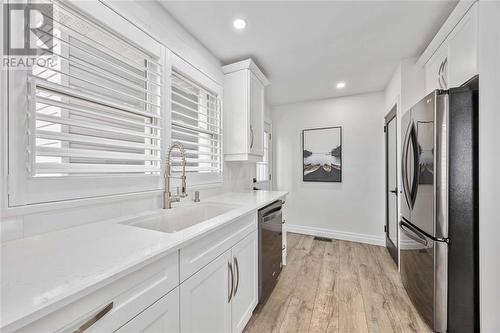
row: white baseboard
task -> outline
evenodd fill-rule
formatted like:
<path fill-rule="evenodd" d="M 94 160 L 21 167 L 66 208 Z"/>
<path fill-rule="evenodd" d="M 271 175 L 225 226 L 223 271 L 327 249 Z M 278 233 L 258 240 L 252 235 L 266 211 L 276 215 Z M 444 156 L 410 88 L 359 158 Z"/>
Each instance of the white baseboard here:
<path fill-rule="evenodd" d="M 287 232 L 297 233 L 302 234 L 329 238 L 349 241 L 381 246 L 386 246 L 386 242 L 385 237 L 380 237 L 371 235 L 348 232 L 315 227 L 296 225 L 285 223 L 285 228 Z"/>

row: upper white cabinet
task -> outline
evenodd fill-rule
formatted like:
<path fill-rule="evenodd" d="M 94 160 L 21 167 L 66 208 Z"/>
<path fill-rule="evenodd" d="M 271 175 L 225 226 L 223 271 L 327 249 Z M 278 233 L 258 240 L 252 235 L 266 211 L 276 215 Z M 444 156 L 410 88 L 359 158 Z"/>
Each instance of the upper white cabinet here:
<path fill-rule="evenodd" d="M 256 161 L 261 160 L 263 153 L 264 102 L 265 88 L 269 83 L 267 79 L 256 65 L 250 58 L 249 59 L 232 64 L 223 67 L 224 75 L 224 153 L 225 161 Z"/>
<path fill-rule="evenodd" d="M 427 93 L 437 89 L 446 89 L 460 86 L 478 73 L 477 53 L 478 45 L 478 3 L 476 2 L 466 13 L 449 34 L 444 41 L 425 64 L 426 88 Z"/>
<path fill-rule="evenodd" d="M 448 56 L 448 48 L 441 46 L 426 64 L 425 67 L 425 78 L 426 90 L 428 93 L 434 90 L 439 89 L 447 89 L 449 80 L 448 73 L 449 73 Z"/>
<path fill-rule="evenodd" d="M 448 49 L 449 69 L 449 87 L 457 87 L 461 85 L 478 73 L 477 48 L 478 50 L 478 3 L 476 3 L 462 19 L 452 32 L 450 38 Z"/>

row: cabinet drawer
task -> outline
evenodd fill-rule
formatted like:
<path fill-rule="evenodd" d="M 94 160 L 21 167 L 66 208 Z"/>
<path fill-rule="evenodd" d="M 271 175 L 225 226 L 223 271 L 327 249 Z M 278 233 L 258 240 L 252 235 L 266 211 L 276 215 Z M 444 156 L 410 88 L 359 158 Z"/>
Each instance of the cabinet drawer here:
<path fill-rule="evenodd" d="M 112 308 L 84 332 L 111 332 L 116 330 L 178 285 L 179 279 L 178 251 L 171 254 L 152 263 L 84 297 L 22 328 L 18 332 L 72 332 L 90 320 L 112 303 Z"/>
<path fill-rule="evenodd" d="M 195 242 L 185 247 L 180 250 L 180 280 L 182 282 L 220 255 L 230 248 L 236 243 L 247 235 L 252 231 L 257 229 L 257 215 L 255 212 L 239 218 L 235 220 L 228 225 L 207 235 Z"/>
<path fill-rule="evenodd" d="M 115 332 L 120 333 L 157 333 L 161 332 L 176 333 L 180 332 L 179 313 L 179 287 L 177 287 L 138 315 Z"/>

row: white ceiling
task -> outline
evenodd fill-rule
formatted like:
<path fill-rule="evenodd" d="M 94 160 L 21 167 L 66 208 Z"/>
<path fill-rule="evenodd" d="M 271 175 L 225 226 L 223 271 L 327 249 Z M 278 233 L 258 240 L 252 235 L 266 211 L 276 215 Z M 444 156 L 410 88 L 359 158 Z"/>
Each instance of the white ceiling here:
<path fill-rule="evenodd" d="M 383 90 L 388 82 L 400 59 L 420 55 L 455 6 L 457 1 L 244 1 L 161 1 L 162 5 L 192 34 L 225 64 L 250 57 L 254 59 L 271 81 L 267 91 L 268 103 L 275 105 Z M 231 26 L 234 18 L 244 18 L 248 23 L 245 31 L 237 31 Z M 335 88 L 337 81 L 346 81 L 346 87 L 340 91 Z"/>

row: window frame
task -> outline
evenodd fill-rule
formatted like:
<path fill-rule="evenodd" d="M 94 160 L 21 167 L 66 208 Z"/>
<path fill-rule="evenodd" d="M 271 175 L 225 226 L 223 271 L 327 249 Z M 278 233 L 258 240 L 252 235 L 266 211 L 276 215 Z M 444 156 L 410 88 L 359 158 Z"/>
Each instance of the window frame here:
<path fill-rule="evenodd" d="M 168 68 L 168 72 L 165 80 L 167 88 L 165 95 L 167 99 L 167 104 L 168 111 L 164 117 L 166 126 L 164 131 L 167 135 L 166 148 L 172 142 L 171 127 L 171 83 L 171 72 L 175 70 L 216 94 L 219 101 L 220 113 L 220 120 L 223 136 L 224 134 L 223 111 L 223 87 L 198 69 L 174 53 L 170 51 L 167 58 Z M 188 188 L 210 187 L 221 186 L 223 182 L 224 167 L 223 140 L 221 136 L 220 141 L 221 153 L 221 169 L 219 173 L 187 173 L 186 175 Z M 173 180 L 171 187 L 179 186 L 178 180 Z"/>
<path fill-rule="evenodd" d="M 267 132 L 269 137 L 268 138 L 267 159 L 268 157 L 267 164 L 269 173 L 268 174 L 269 179 L 265 180 L 261 180 L 257 179 L 257 176 L 259 164 L 263 164 L 263 161 L 256 162 L 256 172 L 255 185 L 261 185 L 268 184 L 267 190 L 272 188 L 273 167 L 272 162 L 273 162 L 272 137 L 272 125 L 269 121 L 264 121 L 264 125 L 263 134 Z M 262 151 L 265 153 L 265 150 Z M 263 146 L 264 148 L 264 141 Z M 263 158 L 264 160 L 264 155 Z"/>
<path fill-rule="evenodd" d="M 28 90 L 27 78 L 28 70 L 4 71 L 6 77 L 7 117 L 7 150 L 6 155 L 8 159 L 7 174 L 7 207 L 14 207 L 80 199 L 87 199 L 106 196 L 125 195 L 141 192 L 161 190 L 163 186 L 163 179 L 164 163 L 162 162 L 159 174 L 99 175 L 52 177 L 31 177 L 26 167 L 31 158 L 27 152 L 27 129 L 26 116 L 29 105 L 27 100 Z M 119 35 L 144 52 L 155 56 L 163 67 L 163 86 L 167 85 L 167 79 L 166 48 L 143 31 L 101 2 L 96 1 L 64 3 L 68 6 L 72 7 L 91 21 L 95 22 L 105 29 Z M 169 108 L 163 88 L 162 105 L 160 112 L 163 119 Z M 167 134 L 162 130 L 161 137 L 161 156 L 164 156 Z"/>

